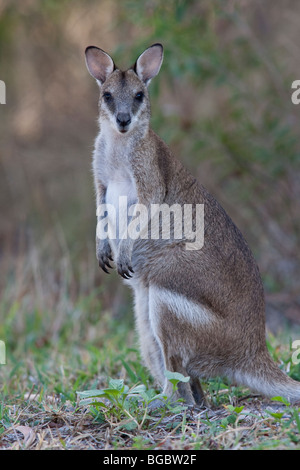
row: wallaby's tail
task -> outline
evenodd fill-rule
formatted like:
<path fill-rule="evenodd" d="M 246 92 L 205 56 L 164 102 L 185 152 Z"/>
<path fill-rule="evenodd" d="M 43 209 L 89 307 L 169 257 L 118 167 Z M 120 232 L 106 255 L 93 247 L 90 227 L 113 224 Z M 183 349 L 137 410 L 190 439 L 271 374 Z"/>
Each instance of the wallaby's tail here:
<path fill-rule="evenodd" d="M 291 403 L 291 404 L 300 403 L 300 383 L 287 376 L 284 372 L 279 369 L 267 353 L 261 356 L 258 361 L 252 362 L 248 369 L 236 371 L 233 378 L 239 384 L 247 386 L 251 390 L 270 398 L 276 397 L 278 396 L 283 397 Z"/>

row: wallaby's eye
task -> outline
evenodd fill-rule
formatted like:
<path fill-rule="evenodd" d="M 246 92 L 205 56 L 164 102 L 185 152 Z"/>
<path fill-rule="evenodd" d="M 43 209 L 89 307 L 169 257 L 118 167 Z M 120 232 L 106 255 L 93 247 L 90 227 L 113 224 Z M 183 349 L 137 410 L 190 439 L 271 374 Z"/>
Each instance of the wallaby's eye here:
<path fill-rule="evenodd" d="M 142 101 L 144 96 L 143 92 L 139 92 L 135 95 L 135 99 L 139 101 Z"/>
<path fill-rule="evenodd" d="M 103 95 L 104 100 L 107 102 L 109 102 L 112 98 L 112 97 L 111 93 L 107 92 L 106 91 Z"/>

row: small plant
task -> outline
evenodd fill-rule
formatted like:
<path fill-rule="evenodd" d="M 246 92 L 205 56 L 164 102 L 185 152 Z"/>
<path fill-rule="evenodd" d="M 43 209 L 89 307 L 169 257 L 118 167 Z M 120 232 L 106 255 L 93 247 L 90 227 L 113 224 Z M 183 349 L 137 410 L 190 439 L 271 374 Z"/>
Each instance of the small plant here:
<path fill-rule="evenodd" d="M 139 385 L 135 386 L 130 389 L 127 385 L 125 385 L 123 380 L 114 379 L 110 379 L 108 383 L 108 387 L 104 389 L 98 389 L 76 392 L 81 400 L 79 404 L 82 405 L 92 405 L 97 408 L 112 409 L 114 410 L 116 417 L 120 418 L 124 410 L 125 409 L 129 409 L 129 398 L 133 398 L 139 396 L 145 392 L 145 385 Z"/>
<path fill-rule="evenodd" d="M 226 409 L 230 411 L 230 414 L 226 417 L 221 420 L 221 427 L 226 428 L 227 428 L 228 425 L 233 425 L 237 421 L 239 414 L 243 411 L 244 407 L 245 406 L 239 406 L 241 407 L 230 405 L 224 405 Z"/>
<path fill-rule="evenodd" d="M 96 420 L 105 421 L 117 420 L 119 427 L 131 430 L 136 428 L 141 429 L 149 417 L 147 413 L 148 408 L 152 401 L 157 399 L 164 400 L 162 395 L 157 395 L 153 389 L 147 390 L 144 384 L 135 385 L 130 388 L 120 379 L 109 379 L 107 388 L 103 389 L 97 389 L 77 392 L 80 399 L 79 405 L 82 406 L 90 405 L 91 411 L 94 415 Z"/>
<path fill-rule="evenodd" d="M 120 427 L 125 427 L 126 429 L 141 428 L 145 421 L 149 418 L 148 411 L 155 402 L 154 408 L 164 410 L 163 417 L 167 411 L 174 413 L 179 413 L 187 408 L 178 400 L 174 402 L 168 400 L 166 396 L 162 394 L 156 394 L 153 389 L 147 389 L 144 384 L 135 385 L 130 388 L 120 379 L 109 379 L 107 388 L 101 389 L 95 389 L 77 392 L 80 401 L 79 406 L 90 406 L 92 414 L 94 414 L 96 420 L 101 421 L 108 419 L 114 418 L 120 422 Z M 187 382 L 190 378 L 178 373 L 167 371 L 165 373 L 167 378 L 172 384 L 174 394 L 177 390 L 178 382 Z"/>
<path fill-rule="evenodd" d="M 167 370 L 164 373 L 165 376 L 172 385 L 173 389 L 173 397 L 178 389 L 178 383 L 181 382 L 186 383 L 190 380 L 190 376 L 185 376 L 180 373 L 176 372 L 172 372 Z M 178 399 L 174 401 L 172 401 L 172 397 L 171 396 L 171 400 L 166 400 L 166 405 L 170 411 L 174 413 L 178 413 L 185 410 L 186 406 L 182 403 L 183 401 L 182 399 Z"/>
<path fill-rule="evenodd" d="M 300 433 L 300 418 L 299 414 L 300 412 L 300 408 L 293 407 L 285 398 L 280 396 L 272 397 L 272 400 L 278 402 L 282 403 L 285 407 L 283 411 L 277 412 L 273 412 L 269 410 L 266 410 L 267 413 L 274 418 L 276 422 L 280 422 L 283 428 L 290 429 L 292 423 L 296 423 L 297 433 Z M 291 438 L 292 433 L 290 431 L 289 433 Z"/>
<path fill-rule="evenodd" d="M 177 390 L 177 386 L 179 382 L 183 382 L 185 383 L 189 381 L 190 379 L 191 378 L 187 376 L 183 376 L 181 373 L 175 372 L 171 372 L 167 370 L 166 370 L 164 375 L 173 386 L 173 392 L 174 394 Z"/>

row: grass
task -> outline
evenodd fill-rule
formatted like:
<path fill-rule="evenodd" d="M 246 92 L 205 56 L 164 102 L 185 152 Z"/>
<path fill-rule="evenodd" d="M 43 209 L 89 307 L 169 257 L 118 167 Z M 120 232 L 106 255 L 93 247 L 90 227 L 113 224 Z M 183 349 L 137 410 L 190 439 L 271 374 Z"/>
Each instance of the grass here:
<path fill-rule="evenodd" d="M 148 45 L 159 40 L 165 44 L 165 59 L 160 78 L 152 84 L 153 126 L 172 147 L 179 158 L 184 159 L 220 201 L 225 202 L 236 221 L 256 249 L 265 284 L 271 292 L 285 291 L 297 298 L 299 273 L 299 225 L 298 170 L 299 156 L 297 108 L 290 103 L 290 87 L 297 74 L 294 48 L 288 45 L 297 44 L 298 28 L 286 18 L 294 18 L 294 1 L 285 9 L 286 21 L 282 21 L 282 9 L 267 2 L 264 7 L 240 7 L 239 2 L 204 1 L 200 2 L 149 2 L 146 16 L 144 3 L 135 1 L 107 2 L 103 16 L 103 5 L 92 0 L 88 2 L 68 2 L 29 2 L 21 15 L 6 2 L 0 21 L 0 38 L 5 45 L 3 57 L 12 105 L 6 105 L 0 127 L 4 130 L 1 160 L 3 170 L 0 174 L 3 204 L 0 256 L 0 341 L 6 342 L 7 364 L 0 366 L 0 449 L 299 449 L 299 410 L 283 402 L 276 403 L 251 395 L 248 390 L 232 387 L 221 379 L 208 381 L 205 385 L 210 401 L 210 409 L 194 410 L 166 406 L 163 411 L 151 412 L 148 405 L 157 392 L 147 371 L 142 367 L 137 349 L 131 309 L 122 298 L 117 317 L 110 312 L 117 295 L 114 288 L 116 279 L 95 279 L 94 239 L 92 248 L 84 246 L 94 227 L 89 156 L 93 137 L 95 89 L 84 67 L 82 39 L 88 37 L 108 36 L 109 50 L 116 48 L 116 63 L 131 61 Z M 292 352 L 288 332 L 281 341 L 269 335 L 268 344 L 275 361 L 293 377 L 300 380 L 299 367 L 291 362 Z M 81 391 L 92 398 L 94 389 L 104 400 L 103 405 L 83 402 Z M 28 106 L 29 123 L 22 117 Z M 27 243 L 39 247 L 26 252 Z M 13 251 L 13 259 L 6 259 L 7 250 Z M 127 394 L 133 390 L 139 395 L 130 399 Z M 31 97 L 30 102 L 18 99 L 25 95 Z M 17 255 L 24 243 L 26 253 Z M 48 253 L 40 254 L 41 245 Z"/>
<path fill-rule="evenodd" d="M 161 410 L 151 411 L 150 404 L 160 391 L 155 389 L 151 378 L 141 363 L 136 344 L 132 315 L 129 308 L 122 319 L 114 317 L 102 307 L 103 288 L 79 295 L 75 299 L 67 298 L 67 287 L 51 310 L 38 303 L 33 284 L 31 291 L 25 290 L 22 295 L 16 296 L 16 283 L 9 282 L 2 295 L 0 339 L 5 340 L 7 353 L 6 364 L 0 366 L 0 449 L 148 449 L 187 450 L 210 449 L 300 449 L 300 427 L 299 410 L 284 402 L 271 402 L 250 394 L 248 390 L 231 386 L 219 379 L 207 381 L 205 386 L 210 402 L 210 407 L 197 410 L 186 409 L 181 402 L 174 405 L 167 404 Z M 292 350 L 288 340 L 280 345 L 275 337 L 270 336 L 268 344 L 274 359 L 295 378 L 300 378 L 299 366 L 291 363 Z M 182 378 L 171 374 L 169 378 L 175 387 Z"/>
<path fill-rule="evenodd" d="M 74 263 L 67 245 L 62 243 L 61 255 L 49 256 L 49 243 L 46 248 L 35 252 L 35 257 L 28 253 L 4 263 L 6 276 L 2 286 L 0 305 L 0 339 L 6 344 L 6 364 L 0 365 L 0 449 L 152 449 L 160 450 L 235 449 L 300 449 L 300 427 L 298 409 L 283 402 L 272 402 L 250 394 L 248 390 L 231 386 L 220 378 L 208 381 L 204 384 L 210 404 L 209 408 L 191 410 L 178 403 L 172 405 L 168 403 L 161 409 L 151 411 L 151 402 L 161 391 L 156 389 L 150 376 L 141 363 L 135 333 L 131 306 L 123 295 L 116 315 L 111 312 L 112 301 L 119 295 L 115 288 L 121 284 L 116 275 L 104 276 L 95 281 L 92 274 L 95 264 L 93 248 L 86 253 L 87 265 Z M 268 346 L 275 361 L 295 379 L 300 379 L 300 367 L 292 362 L 294 350 L 287 331 L 283 339 L 268 335 Z M 169 374 L 168 378 L 175 389 L 182 376 Z"/>

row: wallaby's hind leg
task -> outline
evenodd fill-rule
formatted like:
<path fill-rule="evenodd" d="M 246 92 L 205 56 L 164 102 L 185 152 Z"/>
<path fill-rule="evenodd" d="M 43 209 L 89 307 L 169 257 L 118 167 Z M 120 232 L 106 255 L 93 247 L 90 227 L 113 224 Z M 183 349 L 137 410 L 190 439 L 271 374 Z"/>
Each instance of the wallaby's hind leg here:
<path fill-rule="evenodd" d="M 175 399 L 182 398 L 188 404 L 193 406 L 195 405 L 202 406 L 206 405 L 206 399 L 199 380 L 197 377 L 190 376 L 190 380 L 187 382 L 179 382 L 177 386 L 178 388 L 178 392 L 174 394 L 172 385 L 169 381 L 165 381 L 164 392 L 168 397 L 172 396 L 172 400 L 177 400 Z M 181 373 L 185 377 L 189 376 L 189 374 L 182 364 L 182 358 L 175 355 L 170 357 L 166 353 L 166 369 L 172 372 L 177 372 Z"/>
<path fill-rule="evenodd" d="M 190 382 L 192 393 L 196 404 L 200 406 L 206 405 L 206 401 L 204 392 L 200 383 L 200 380 L 196 377 L 191 377 Z"/>
<path fill-rule="evenodd" d="M 196 403 L 193 393 L 191 383 L 190 381 L 186 382 L 179 382 L 177 385 L 177 392 L 173 393 L 173 386 L 171 382 L 166 379 L 163 392 L 173 401 L 174 401 L 180 398 L 184 399 L 185 402 L 190 405 L 195 405 Z M 168 352 L 165 348 L 165 363 L 166 369 L 172 372 L 178 372 L 187 378 L 188 374 L 182 363 L 182 358 L 175 355 L 169 356 Z"/>
<path fill-rule="evenodd" d="M 140 349 L 143 360 L 153 377 L 157 381 L 159 386 L 163 387 L 165 379 L 164 372 L 164 363 L 161 348 L 155 336 L 150 323 L 149 314 L 149 289 L 140 284 L 135 287 L 135 307 L 136 325 L 140 342 Z"/>
<path fill-rule="evenodd" d="M 162 290 L 154 286 L 150 286 L 149 291 L 149 310 L 150 322 L 155 336 L 160 346 L 163 355 L 164 369 L 173 372 L 178 372 L 186 377 L 190 377 L 189 382 L 178 382 L 178 392 L 174 396 L 172 383 L 165 378 L 163 392 L 170 398 L 174 399 L 183 398 L 185 402 L 191 405 L 206 405 L 205 396 L 196 372 L 191 370 L 191 354 L 196 354 L 191 352 L 191 348 L 189 342 L 189 326 L 186 322 L 182 322 L 178 316 L 178 309 L 187 308 L 186 304 L 178 302 L 172 303 L 169 296 L 165 294 Z"/>
<path fill-rule="evenodd" d="M 149 291 L 149 316 L 152 329 L 162 352 L 163 358 L 163 374 L 165 370 L 172 372 L 178 372 L 186 377 L 188 375 L 185 364 L 188 357 L 186 352 L 179 337 L 183 334 L 177 329 L 176 320 L 176 315 L 170 308 L 167 301 L 163 301 L 157 297 L 157 289 L 150 286 Z M 199 382 L 194 378 L 187 382 L 178 382 L 178 390 L 174 393 L 172 383 L 164 376 L 163 393 L 174 402 L 179 398 L 183 398 L 187 404 L 194 405 L 198 402 L 202 402 L 203 393 Z"/>

